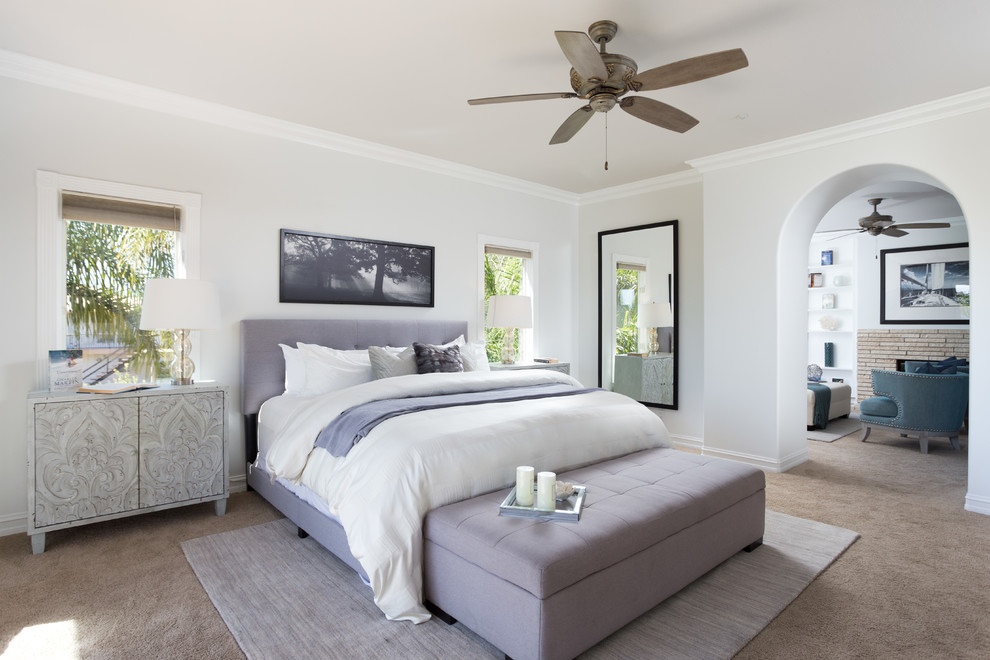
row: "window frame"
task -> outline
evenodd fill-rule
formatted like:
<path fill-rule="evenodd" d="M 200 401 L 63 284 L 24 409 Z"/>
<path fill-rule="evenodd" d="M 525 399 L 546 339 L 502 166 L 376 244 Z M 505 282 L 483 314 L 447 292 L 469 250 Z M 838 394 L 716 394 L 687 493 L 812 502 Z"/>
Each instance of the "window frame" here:
<path fill-rule="evenodd" d="M 634 266 L 640 273 L 637 277 L 637 311 L 644 302 L 649 302 L 650 293 L 642 284 L 642 278 L 650 273 L 650 257 L 626 255 L 615 253 L 612 257 L 612 266 L 610 274 L 612 292 L 616 293 L 618 289 L 618 277 L 617 272 L 621 266 L 626 265 Z M 643 345 L 646 332 L 644 328 L 637 326 L 637 350 Z M 611 298 L 611 316 L 614 325 L 618 312 L 615 294 Z M 611 354 L 615 356 L 618 344 L 616 336 L 617 328 L 612 329 Z"/>
<path fill-rule="evenodd" d="M 48 350 L 65 349 L 65 257 L 66 224 L 62 217 L 61 202 L 61 191 L 68 191 L 125 198 L 178 206 L 182 212 L 182 223 L 176 239 L 175 277 L 197 279 L 200 275 L 200 213 L 202 196 L 197 193 L 183 192 L 100 180 L 68 175 L 37 169 L 36 178 L 37 313 L 36 384 L 38 389 L 47 389 L 49 376 Z M 199 362 L 199 340 L 194 336 L 192 360 Z"/>
<path fill-rule="evenodd" d="M 487 320 L 485 313 L 485 272 L 486 246 L 499 247 L 528 251 L 531 256 L 525 269 L 520 295 L 531 295 L 533 308 L 533 328 L 517 329 L 520 350 L 517 360 L 521 362 L 529 362 L 540 352 L 536 340 L 538 333 L 539 290 L 537 275 L 539 271 L 539 243 L 489 235 L 478 234 L 478 311 L 477 316 L 479 323 L 476 337 L 484 342 Z"/>

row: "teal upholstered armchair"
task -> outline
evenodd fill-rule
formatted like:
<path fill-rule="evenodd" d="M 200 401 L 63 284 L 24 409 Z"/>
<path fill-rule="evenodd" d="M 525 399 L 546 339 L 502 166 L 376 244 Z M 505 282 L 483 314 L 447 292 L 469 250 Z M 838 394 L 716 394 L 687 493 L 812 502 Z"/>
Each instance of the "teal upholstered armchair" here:
<path fill-rule="evenodd" d="M 926 374 L 879 370 L 872 370 L 872 377 L 874 396 L 860 402 L 860 418 L 862 425 L 861 441 L 865 441 L 873 427 L 889 428 L 899 431 L 902 437 L 918 436 L 922 453 L 927 453 L 929 437 L 948 437 L 954 449 L 959 449 L 958 437 L 967 410 L 969 378 L 967 374 Z"/>

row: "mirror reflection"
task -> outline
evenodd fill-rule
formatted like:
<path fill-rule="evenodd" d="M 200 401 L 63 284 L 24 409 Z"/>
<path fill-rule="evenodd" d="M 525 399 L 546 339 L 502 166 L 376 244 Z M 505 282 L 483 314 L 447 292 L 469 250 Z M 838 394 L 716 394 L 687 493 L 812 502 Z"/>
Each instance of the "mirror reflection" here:
<path fill-rule="evenodd" d="M 677 296 L 677 220 L 599 232 L 599 355 L 599 386 L 625 394 L 647 405 L 677 409 Z"/>

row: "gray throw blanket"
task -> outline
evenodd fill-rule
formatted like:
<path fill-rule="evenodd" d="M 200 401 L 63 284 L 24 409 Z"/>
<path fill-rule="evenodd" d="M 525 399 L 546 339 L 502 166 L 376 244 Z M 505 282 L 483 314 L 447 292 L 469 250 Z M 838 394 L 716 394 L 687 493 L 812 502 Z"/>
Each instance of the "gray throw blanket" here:
<path fill-rule="evenodd" d="M 828 412 L 830 408 L 831 390 L 828 386 L 810 383 L 806 386 L 814 393 L 813 427 L 823 429 L 827 426 L 828 420 Z"/>
<path fill-rule="evenodd" d="M 373 401 L 347 409 L 330 422 L 319 434 L 315 446 L 326 450 L 336 457 L 345 456 L 355 445 L 380 423 L 394 417 L 416 412 L 441 408 L 574 395 L 594 391 L 600 388 L 580 388 L 570 384 L 554 383 L 539 385 L 505 388 L 483 391 Z"/>

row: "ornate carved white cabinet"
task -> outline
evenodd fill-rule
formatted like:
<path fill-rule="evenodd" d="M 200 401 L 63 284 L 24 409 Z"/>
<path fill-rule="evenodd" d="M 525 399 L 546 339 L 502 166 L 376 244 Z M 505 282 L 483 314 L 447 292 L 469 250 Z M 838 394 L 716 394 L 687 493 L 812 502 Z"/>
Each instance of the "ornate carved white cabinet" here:
<path fill-rule="evenodd" d="M 139 513 L 214 500 L 216 515 L 223 515 L 229 491 L 226 454 L 226 409 L 229 393 L 224 387 L 196 385 L 185 387 L 166 387 L 114 395 L 39 392 L 29 396 L 28 529 L 34 554 L 44 552 L 45 532 Z"/>

